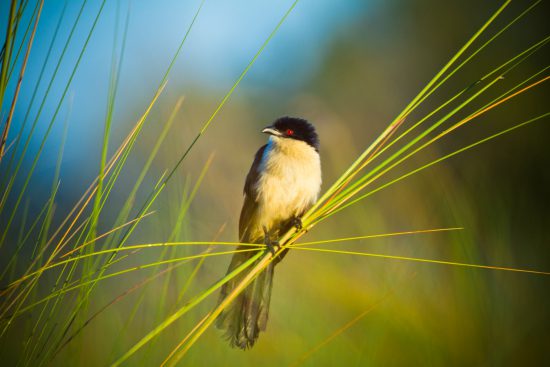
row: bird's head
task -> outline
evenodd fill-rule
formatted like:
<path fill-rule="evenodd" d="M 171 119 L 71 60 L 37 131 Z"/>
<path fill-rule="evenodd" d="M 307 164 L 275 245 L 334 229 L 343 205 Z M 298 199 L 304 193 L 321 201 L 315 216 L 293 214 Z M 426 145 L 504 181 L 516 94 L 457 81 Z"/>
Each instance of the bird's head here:
<path fill-rule="evenodd" d="M 270 135 L 276 139 L 291 139 L 304 142 L 318 151 L 319 147 L 319 139 L 317 134 L 313 125 L 306 120 L 300 118 L 290 117 L 282 117 L 278 119 L 271 125 L 263 129 L 262 132 Z"/>

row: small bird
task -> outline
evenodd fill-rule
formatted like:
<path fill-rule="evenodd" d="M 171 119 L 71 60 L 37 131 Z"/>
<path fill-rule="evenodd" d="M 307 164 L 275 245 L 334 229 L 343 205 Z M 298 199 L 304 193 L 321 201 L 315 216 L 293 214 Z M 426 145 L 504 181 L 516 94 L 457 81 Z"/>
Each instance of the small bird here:
<path fill-rule="evenodd" d="M 261 131 L 270 135 L 267 143 L 258 150 L 246 179 L 244 189 L 244 202 L 239 219 L 239 239 L 241 243 L 264 243 L 272 253 L 278 238 L 294 226 L 298 229 L 302 229 L 301 216 L 317 201 L 321 184 L 321 168 L 318 136 L 313 125 L 304 119 L 291 117 L 283 117 L 278 119 L 271 125 Z M 266 329 L 272 286 L 274 266 L 286 255 L 286 249 L 218 316 L 216 326 L 223 330 L 232 347 L 244 349 L 252 347 L 256 341 L 260 332 Z M 218 302 L 219 305 L 244 277 L 244 271 L 223 285 Z M 254 252 L 234 253 L 228 269 L 228 274 L 253 256 Z M 250 249 L 240 245 L 237 249 Z"/>

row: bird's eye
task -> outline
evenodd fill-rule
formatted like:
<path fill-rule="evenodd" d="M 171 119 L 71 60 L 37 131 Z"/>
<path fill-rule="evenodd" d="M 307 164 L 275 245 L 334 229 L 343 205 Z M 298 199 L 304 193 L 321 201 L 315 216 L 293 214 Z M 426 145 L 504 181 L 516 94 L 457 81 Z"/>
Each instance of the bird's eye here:
<path fill-rule="evenodd" d="M 286 135 L 290 136 L 294 135 L 294 131 L 291 129 L 287 129 L 286 131 Z"/>

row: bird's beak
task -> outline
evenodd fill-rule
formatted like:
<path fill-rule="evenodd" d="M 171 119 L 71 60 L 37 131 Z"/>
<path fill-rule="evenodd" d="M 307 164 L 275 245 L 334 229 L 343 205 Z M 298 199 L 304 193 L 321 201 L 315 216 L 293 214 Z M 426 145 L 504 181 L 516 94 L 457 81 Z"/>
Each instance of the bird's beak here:
<path fill-rule="evenodd" d="M 262 133 L 264 133 L 278 137 L 282 136 L 282 135 L 279 131 L 275 129 L 270 126 L 265 128 L 262 131 Z"/>

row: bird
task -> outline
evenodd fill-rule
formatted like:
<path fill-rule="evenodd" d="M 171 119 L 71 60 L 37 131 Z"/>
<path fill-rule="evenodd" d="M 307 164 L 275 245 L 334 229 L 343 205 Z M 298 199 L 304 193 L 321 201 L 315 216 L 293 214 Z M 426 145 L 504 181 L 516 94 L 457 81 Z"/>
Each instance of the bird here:
<path fill-rule="evenodd" d="M 239 242 L 244 243 L 264 243 L 269 251 L 275 253 L 274 249 L 278 244 L 277 239 L 293 227 L 302 230 L 301 216 L 318 200 L 322 182 L 319 149 L 319 137 L 313 125 L 305 119 L 285 116 L 277 119 L 271 125 L 264 128 L 262 132 L 269 135 L 268 142 L 258 150 L 246 178 L 244 188 L 244 200 L 239 219 Z M 274 266 L 281 261 L 288 251 L 287 248 L 266 267 L 222 312 L 217 318 L 216 323 L 217 328 L 225 331 L 225 335 L 232 347 L 245 350 L 252 347 L 258 338 L 260 331 L 265 331 L 267 323 L 273 282 Z M 244 277 L 246 272 L 241 272 L 222 286 L 218 302 L 218 306 Z M 227 271 L 228 274 L 252 257 L 255 252 L 236 252 L 233 256 Z M 237 250 L 251 248 L 244 246 L 239 246 Z"/>

